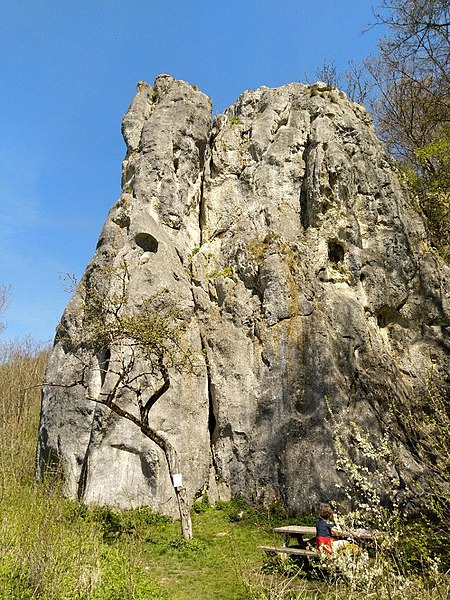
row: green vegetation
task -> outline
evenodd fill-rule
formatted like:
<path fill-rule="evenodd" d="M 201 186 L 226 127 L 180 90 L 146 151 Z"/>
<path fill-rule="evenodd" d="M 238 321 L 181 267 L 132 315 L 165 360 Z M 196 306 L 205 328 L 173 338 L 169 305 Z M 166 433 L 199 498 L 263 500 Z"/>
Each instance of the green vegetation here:
<path fill-rule="evenodd" d="M 284 259 L 292 275 L 298 272 L 301 261 L 301 254 L 298 246 L 285 240 L 280 234 L 271 231 L 262 241 L 248 242 L 246 245 L 247 250 L 252 258 L 256 261 L 260 268 L 263 266 L 265 258 L 271 253 L 277 253 Z"/>
<path fill-rule="evenodd" d="M 258 569 L 263 558 L 255 546 L 272 541 L 271 523 L 264 514 L 258 513 L 239 500 L 210 507 L 207 497 L 202 497 L 194 506 L 192 515 L 195 539 L 189 542 L 181 538 L 179 523 L 144 508 L 120 513 L 106 508 L 88 508 L 79 503 L 63 499 L 58 474 L 49 473 L 42 485 L 34 482 L 35 452 L 40 403 L 40 389 L 49 352 L 35 347 L 31 342 L 3 345 L 0 360 L 0 591 L 0 600 L 138 600 L 211 598 L 236 600 L 247 597 L 241 573 Z"/>
<path fill-rule="evenodd" d="M 265 236 L 265 238 L 261 241 L 248 242 L 246 245 L 247 250 L 255 261 L 257 262 L 259 266 L 262 266 L 265 258 L 271 246 L 278 244 L 281 240 L 281 235 L 277 233 L 271 232 Z"/>
<path fill-rule="evenodd" d="M 448 597 L 450 590 L 450 547 L 443 528 L 450 506 L 449 481 L 450 447 L 450 391 L 432 374 L 424 378 L 424 397 L 421 402 L 414 405 L 406 398 L 399 402 L 388 397 L 384 398 L 385 410 L 383 423 L 384 435 L 377 434 L 348 419 L 338 419 L 330 412 L 337 466 L 348 482 L 345 491 L 353 510 L 342 517 L 345 527 L 369 527 L 374 533 L 376 552 L 362 558 L 358 568 L 337 562 L 336 568 L 345 575 L 350 587 L 372 593 L 382 598 L 412 598 L 416 595 L 428 598 Z M 401 419 L 411 452 L 421 473 L 413 474 L 406 469 L 400 444 L 390 426 Z"/>
<path fill-rule="evenodd" d="M 50 472 L 43 485 L 34 483 L 35 451 L 40 401 L 40 386 L 49 352 L 25 343 L 3 347 L 0 368 L 0 414 L 1 432 L 0 474 L 1 478 L 0 511 L 0 600 L 180 600 L 196 598 L 213 599 L 246 599 L 245 588 L 239 572 L 258 569 L 262 558 L 255 546 L 271 540 L 271 522 L 239 500 L 229 503 L 219 503 L 216 509 L 210 507 L 206 497 L 202 498 L 193 512 L 195 540 L 187 541 L 181 538 L 179 524 L 166 517 L 155 514 L 145 508 L 120 513 L 106 508 L 91 508 L 62 498 L 60 480 Z"/>
<path fill-rule="evenodd" d="M 191 252 L 190 257 L 191 261 L 193 257 L 200 251 L 200 247 L 198 246 L 194 246 L 193 250 Z"/>
<path fill-rule="evenodd" d="M 233 272 L 232 268 L 226 266 L 223 270 L 212 273 L 208 275 L 208 278 L 212 280 L 219 278 L 217 277 L 222 277 L 233 278 Z"/>
<path fill-rule="evenodd" d="M 441 135 L 423 146 L 416 149 L 416 155 L 420 165 L 420 173 L 415 182 L 413 189 L 417 195 L 420 207 L 426 216 L 431 237 L 440 255 L 450 266 L 450 128 L 447 123 L 442 129 Z"/>
<path fill-rule="evenodd" d="M 243 124 L 242 120 L 238 117 L 229 117 L 228 121 L 229 121 L 230 124 L 235 125 L 241 125 Z"/>
<path fill-rule="evenodd" d="M 281 540 L 271 532 L 274 526 L 291 522 L 314 523 L 314 517 L 287 518 L 281 509 L 264 510 L 252 507 L 239 498 L 211 506 L 206 495 L 198 499 L 191 512 L 195 539 L 187 541 L 181 537 L 178 523 L 144 508 L 120 512 L 104 507 L 89 507 L 62 498 L 60 481 L 55 473 L 49 473 L 42 485 L 34 482 L 34 461 L 40 399 L 39 384 L 42 380 L 48 353 L 26 342 L 2 347 L 0 366 L 1 481 L 0 508 L 0 600 L 191 600 L 197 598 L 204 600 L 334 600 L 391 599 L 400 600 L 447 598 L 450 590 L 450 579 L 444 574 L 450 560 L 444 532 L 429 534 L 430 520 L 421 519 L 405 525 L 395 507 L 388 511 L 375 510 L 379 504 L 372 488 L 358 487 L 358 471 L 351 462 L 345 466 L 344 455 L 340 453 L 341 466 L 353 476 L 352 498 L 361 500 L 360 508 L 371 503 L 374 510 L 352 515 L 360 525 L 366 516 L 381 518 L 378 522 L 389 533 L 376 539 L 376 549 L 357 562 L 338 560 L 315 563 L 313 570 L 292 560 L 267 559 L 256 549 L 256 545 L 279 544 Z M 374 475 L 380 478 L 394 449 L 373 446 L 363 433 L 351 425 L 354 446 L 370 457 Z M 420 438 L 429 450 L 439 452 L 444 465 L 447 456 L 442 448 L 428 445 L 447 443 L 435 435 L 442 413 L 444 398 L 434 394 L 435 404 Z M 362 480 L 374 482 L 367 474 Z M 346 433 L 341 426 L 339 435 Z"/>

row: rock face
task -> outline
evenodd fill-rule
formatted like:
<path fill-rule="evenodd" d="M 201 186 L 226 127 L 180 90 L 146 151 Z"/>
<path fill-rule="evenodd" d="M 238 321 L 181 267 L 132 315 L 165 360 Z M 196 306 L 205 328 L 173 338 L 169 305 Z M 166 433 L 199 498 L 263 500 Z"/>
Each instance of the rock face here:
<path fill-rule="evenodd" d="M 354 419 L 382 436 L 386 398 L 400 402 L 421 397 L 429 370 L 447 378 L 450 341 L 450 271 L 427 246 L 423 222 L 408 204 L 392 162 L 377 139 L 370 118 L 364 108 L 324 84 L 295 84 L 246 92 L 211 124 L 211 105 L 207 96 L 188 84 L 162 74 L 153 87 L 142 82 L 122 124 L 128 150 L 123 165 L 123 192 L 107 219 L 85 279 L 105 266 L 114 268 L 126 261 L 130 275 L 126 293 L 137 309 L 145 298 L 166 287 L 172 291 L 189 324 L 187 342 L 200 364 L 195 375 L 173 375 L 171 388 L 153 407 L 150 418 L 153 428 L 165 432 L 179 452 L 184 479 L 190 498 L 205 489 L 212 499 L 238 493 L 250 500 L 280 501 L 290 512 L 309 510 L 321 501 L 336 498 L 338 481 L 329 423 L 329 407 L 338 419 Z M 38 450 L 38 470 L 56 461 L 64 471 L 67 494 L 89 502 L 124 507 L 146 504 L 163 513 L 176 514 L 174 496 L 163 453 L 134 426 L 87 399 L 84 388 L 71 385 L 80 378 L 81 364 L 58 334 L 45 380 L 53 385 L 44 390 Z M 74 336 L 83 317 L 83 301 L 78 290 L 65 311 L 58 331 Z M 415 468 L 405 445 L 402 457 L 407 468 Z"/>

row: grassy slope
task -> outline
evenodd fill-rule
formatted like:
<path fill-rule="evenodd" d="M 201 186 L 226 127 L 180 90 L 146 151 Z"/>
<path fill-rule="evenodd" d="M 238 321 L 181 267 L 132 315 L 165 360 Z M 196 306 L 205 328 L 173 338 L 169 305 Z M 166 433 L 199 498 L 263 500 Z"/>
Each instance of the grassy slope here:
<path fill-rule="evenodd" d="M 0 600 L 285 600 L 289 599 L 388 600 L 433 600 L 450 597 L 450 578 L 430 554 L 422 538 L 416 536 L 415 558 L 406 560 L 402 552 L 383 553 L 368 562 L 366 570 L 358 574 L 351 587 L 342 587 L 342 576 L 337 584 L 329 587 L 317 582 L 312 585 L 299 578 L 293 583 L 298 593 L 294 595 L 286 590 L 286 577 L 263 577 L 257 572 L 264 560 L 256 545 L 281 542 L 271 529 L 280 522 L 259 513 L 236 501 L 212 509 L 204 502 L 196 505 L 193 516 L 194 540 L 188 544 L 182 540 L 179 525 L 146 509 L 117 513 L 104 509 L 90 509 L 61 497 L 58 481 L 37 485 L 33 477 L 40 398 L 39 384 L 43 377 L 47 354 L 23 345 L 0 351 Z"/>
<path fill-rule="evenodd" d="M 262 553 L 255 548 L 259 544 L 269 542 L 273 536 L 266 528 L 247 522 L 236 523 L 230 522 L 228 510 L 209 509 L 201 514 L 193 516 L 194 538 L 193 543 L 187 544 L 180 539 L 179 524 L 175 523 L 162 526 L 150 532 L 151 539 L 144 543 L 140 542 L 140 558 L 144 569 L 148 571 L 164 590 L 168 591 L 172 600 L 189 600 L 196 598 L 223 600 L 243 600 L 247 598 L 243 582 L 244 575 L 258 569 L 262 562 Z"/>
<path fill-rule="evenodd" d="M 221 514 L 205 514 L 195 519 L 195 542 L 192 549 L 180 547 L 168 547 L 163 544 L 149 546 L 144 553 L 154 574 L 163 587 L 171 591 L 171 597 L 175 600 L 186 600 L 190 598 L 217 598 L 217 600 L 226 600 L 233 597 L 237 599 L 245 598 L 239 578 L 238 564 L 241 563 L 243 569 L 255 563 L 260 558 L 255 556 L 255 536 L 251 528 L 233 525 L 226 521 Z M 177 540 L 176 534 L 173 540 Z"/>
<path fill-rule="evenodd" d="M 91 598 L 95 600 L 147 600 L 151 598 L 239 600 L 246 597 L 242 582 L 244 574 L 260 566 L 263 556 L 255 547 L 272 539 L 270 524 L 253 524 L 250 512 L 242 522 L 236 522 L 236 506 L 223 506 L 221 511 L 201 505 L 202 513 L 193 515 L 195 541 L 187 546 L 181 538 L 179 524 L 156 518 L 154 523 L 142 519 L 139 511 L 127 514 L 125 527 L 119 515 L 86 510 L 78 504 L 61 499 L 57 485 L 38 486 L 33 479 L 36 437 L 40 400 L 39 384 L 43 376 L 48 353 L 36 351 L 28 343 L 3 349 L 3 361 L 0 365 L 0 512 L 0 598 L 44 598 L 48 600 Z M 111 524 L 111 518 L 119 521 Z"/>

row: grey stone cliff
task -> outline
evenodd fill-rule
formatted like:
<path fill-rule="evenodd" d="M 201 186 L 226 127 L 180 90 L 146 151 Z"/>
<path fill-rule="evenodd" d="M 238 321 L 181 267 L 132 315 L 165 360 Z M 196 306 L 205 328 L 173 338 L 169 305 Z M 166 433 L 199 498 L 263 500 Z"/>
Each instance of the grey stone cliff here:
<path fill-rule="evenodd" d="M 165 432 L 180 454 L 184 479 L 190 498 L 206 489 L 212 499 L 238 493 L 250 500 L 278 501 L 292 512 L 312 509 L 321 501 L 336 498 L 338 481 L 329 423 L 329 407 L 337 419 L 354 420 L 382 436 L 387 398 L 400 402 L 422 397 L 427 371 L 448 378 L 450 338 L 450 271 L 428 246 L 423 223 L 409 205 L 392 162 L 375 135 L 371 119 L 363 107 L 322 84 L 295 84 L 246 92 L 211 124 L 211 101 L 193 86 L 162 74 L 153 87 L 141 81 L 121 127 L 127 147 L 122 176 L 122 195 L 110 211 L 85 278 L 101 266 L 116 267 L 125 261 L 130 271 L 127 293 L 137 309 L 145 297 L 169 287 L 189 324 L 187 342 L 200 365 L 194 375 L 173 374 L 171 387 L 150 412 L 152 427 Z M 67 493 L 86 502 L 125 507 L 145 504 L 167 514 L 176 514 L 175 500 L 163 453 L 134 426 L 87 399 L 81 386 L 67 387 L 80 376 L 80 363 L 58 334 L 45 381 L 55 384 L 44 389 L 38 447 L 38 470 L 57 460 L 63 467 Z M 75 292 L 58 328 L 70 336 L 79 329 L 83 308 L 80 292 Z M 406 445 L 402 455 L 406 469 L 417 469 Z"/>

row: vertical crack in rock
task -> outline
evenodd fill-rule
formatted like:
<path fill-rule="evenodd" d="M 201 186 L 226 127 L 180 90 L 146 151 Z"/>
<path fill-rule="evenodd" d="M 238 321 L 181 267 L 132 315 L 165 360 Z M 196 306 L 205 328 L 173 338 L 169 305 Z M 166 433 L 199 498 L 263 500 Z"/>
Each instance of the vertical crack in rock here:
<path fill-rule="evenodd" d="M 210 444 L 211 460 L 212 466 L 216 475 L 219 475 L 218 466 L 216 462 L 215 451 L 214 447 L 218 439 L 218 430 L 219 432 L 218 421 L 216 415 L 216 410 L 212 387 L 210 367 L 207 352 L 206 342 L 205 341 L 203 335 L 201 335 L 202 352 L 205 357 L 206 372 L 207 378 L 207 382 L 208 405 L 209 409 L 208 414 L 208 427 L 210 439 Z"/>
<path fill-rule="evenodd" d="M 84 495 L 86 488 L 87 477 L 88 473 L 89 459 L 90 441 L 89 443 L 83 461 L 81 468 L 80 476 L 79 478 L 77 490 L 77 500 L 81 502 L 83 501 Z"/>
<path fill-rule="evenodd" d="M 306 229 L 309 227 L 308 206 L 307 188 L 306 183 L 306 172 L 302 182 L 300 194 L 300 215 L 301 223 L 304 229 Z"/>
<path fill-rule="evenodd" d="M 77 498 L 79 502 L 83 501 L 86 489 L 87 482 L 89 469 L 89 460 L 94 437 L 95 421 L 96 423 L 98 407 L 96 403 L 95 405 L 92 416 L 90 427 L 90 434 L 88 442 L 86 446 L 85 453 L 82 462 L 77 488 Z"/>
<path fill-rule="evenodd" d="M 308 134 L 305 145 L 302 155 L 302 160 L 304 164 L 304 172 L 301 184 L 300 195 L 299 199 L 300 209 L 300 218 L 301 224 L 305 230 L 310 226 L 309 210 L 310 210 L 309 204 L 308 191 L 308 178 L 309 166 L 308 166 L 310 150 L 310 135 Z"/>

